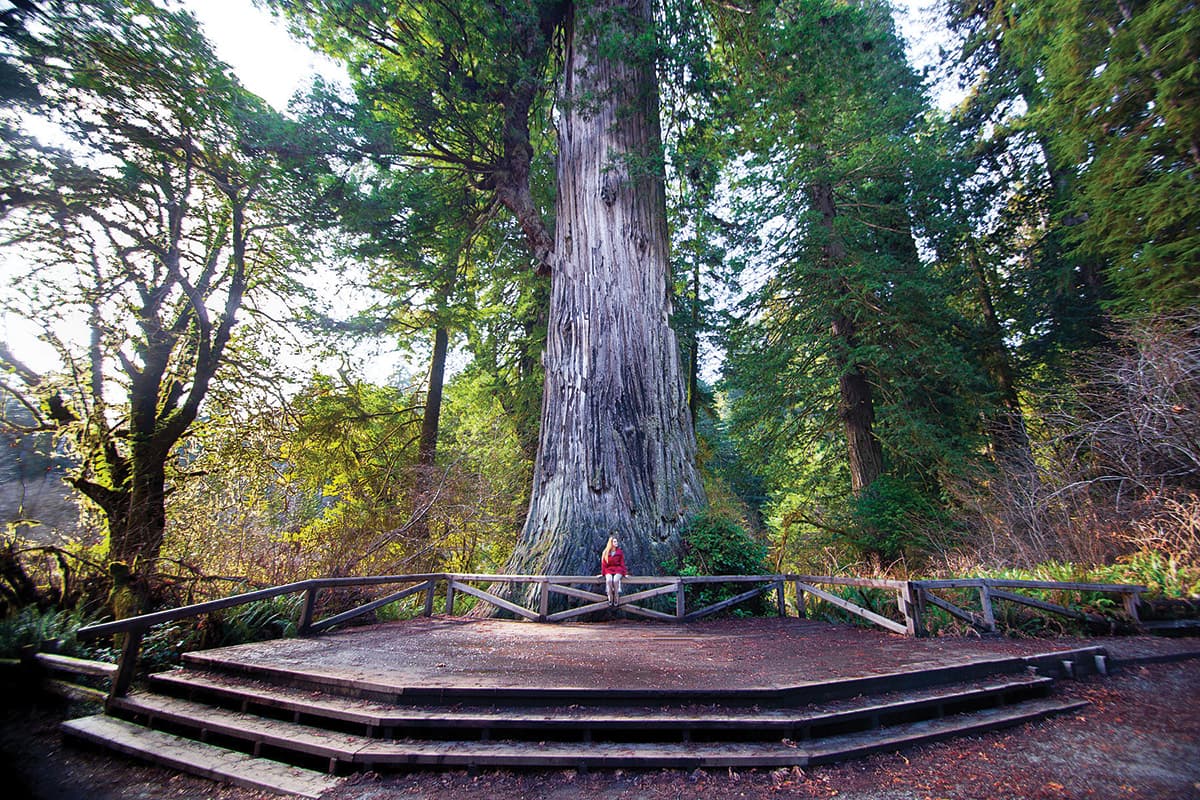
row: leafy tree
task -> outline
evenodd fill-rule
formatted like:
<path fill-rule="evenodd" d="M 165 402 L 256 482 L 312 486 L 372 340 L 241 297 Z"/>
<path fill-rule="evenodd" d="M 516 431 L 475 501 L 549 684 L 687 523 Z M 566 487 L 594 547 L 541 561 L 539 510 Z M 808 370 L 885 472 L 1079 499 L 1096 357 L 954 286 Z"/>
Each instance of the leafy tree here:
<path fill-rule="evenodd" d="M 360 97 L 394 128 L 407 156 L 464 174 L 471 185 L 505 207 L 522 230 L 538 271 L 551 273 L 540 437 L 529 516 L 509 568 L 525 573 L 590 573 L 605 539 L 614 532 L 625 540 L 631 569 L 652 574 L 679 545 L 678 532 L 687 515 L 705 502 L 694 462 L 695 441 L 686 406 L 674 335 L 668 326 L 670 299 L 655 60 L 657 53 L 651 3 L 484 0 L 451 6 L 392 2 L 356 4 L 278 1 L 274 4 L 288 12 L 324 49 L 347 60 Z M 551 125 L 557 126 L 554 226 L 537 202 L 535 156 L 550 153 Z M 553 116 L 549 102 L 556 79 L 559 89 Z"/>
<path fill-rule="evenodd" d="M 1177 311 L 1194 306 L 1200 291 L 1200 276 L 1194 266 L 1200 254 L 1200 190 L 1196 185 L 1200 170 L 1200 77 L 1195 66 L 1200 59 L 1200 25 L 1194 4 L 1183 0 L 1146 0 L 1098 5 L 1075 1 L 1043 4 L 1017 14 L 1012 46 L 1044 75 L 1042 82 L 1051 101 L 1030 109 L 1023 123 L 1045 134 L 1054 159 L 1073 168 L 1077 183 L 1059 222 L 1067 227 L 1065 239 L 1078 257 L 1100 259 L 1113 291 L 1113 308 L 1141 315 Z"/>
<path fill-rule="evenodd" d="M 757 5 L 753 24 L 727 22 L 722 29 L 739 84 L 735 107 L 748 156 L 741 182 L 742 211 L 754 236 L 743 243 L 764 279 L 749 298 L 733 333 L 726 382 L 734 408 L 734 425 L 781 497 L 798 490 L 807 496 L 806 522 L 854 539 L 878 557 L 893 558 L 904 550 L 894 517 L 874 513 L 874 494 L 937 498 L 940 475 L 967 460 L 974 446 L 976 409 L 961 400 L 983 391 L 943 281 L 923 264 L 914 238 L 916 197 L 937 183 L 927 170 L 937 156 L 916 133 L 926 108 L 919 80 L 908 65 L 885 4 L 798 0 Z"/>
<path fill-rule="evenodd" d="M 240 87 L 213 54 L 192 17 L 141 1 L 98 0 L 31 8 L 5 50 L 5 68 L 37 89 L 36 116 L 60 131 L 65 144 L 55 149 L 21 133 L 5 143 L 28 157 L 3 162 L 9 199 L 5 239 L 28 266 L 11 311 L 40 322 L 66 370 L 61 374 L 33 370 L 6 347 L 1 353 L 9 389 L 22 391 L 39 427 L 68 437 L 80 462 L 69 481 L 102 510 L 108 530 L 108 557 L 130 575 L 134 606 L 144 603 L 163 539 L 173 451 L 193 427 L 210 386 L 228 360 L 235 325 L 248 297 L 288 290 L 296 256 L 287 222 L 305 202 L 301 173 L 281 169 L 284 159 L 296 165 L 303 136 Z M 25 119 L 12 109 L 7 131 L 22 131 Z M 82 325 L 87 342 L 78 347 L 70 331 Z"/>

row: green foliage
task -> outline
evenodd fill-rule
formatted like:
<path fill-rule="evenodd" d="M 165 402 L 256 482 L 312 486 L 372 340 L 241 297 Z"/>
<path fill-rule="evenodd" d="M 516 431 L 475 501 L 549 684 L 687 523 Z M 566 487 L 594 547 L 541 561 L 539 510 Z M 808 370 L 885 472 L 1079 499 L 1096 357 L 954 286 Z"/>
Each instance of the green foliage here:
<path fill-rule="evenodd" d="M 87 658 L 103 657 L 104 651 L 89 644 L 80 642 L 75 635 L 78 629 L 96 621 L 94 617 L 77 610 L 64 610 L 42 609 L 35 606 L 25 606 L 0 621 L 0 658 L 17 658 L 24 647 L 43 648 L 47 642 L 54 642 L 58 653 Z"/>
<path fill-rule="evenodd" d="M 744 529 L 730 519 L 709 512 L 692 518 L 682 532 L 683 552 L 679 562 L 664 564 L 666 573 L 687 576 L 736 575 L 757 575 L 769 573 L 768 552 L 766 545 L 753 539 Z M 727 584 L 699 584 L 689 587 L 687 599 L 689 610 L 699 609 L 749 590 L 751 585 L 731 583 Z M 765 603 L 760 595 L 741 605 L 731 613 L 764 613 Z"/>
<path fill-rule="evenodd" d="M 853 499 L 853 516 L 856 523 L 847 540 L 862 551 L 877 556 L 884 564 L 903 558 L 907 552 L 918 552 L 928 543 L 922 539 L 922 532 L 952 526 L 951 514 L 930 499 L 929 495 L 908 482 L 891 475 L 884 475 L 879 478 L 859 496 Z"/>
<path fill-rule="evenodd" d="M 249 603 L 214 612 L 202 617 L 156 626 L 144 637 L 139 668 L 148 673 L 179 665 L 182 654 L 191 651 L 295 636 L 304 594 L 293 594 Z"/>
<path fill-rule="evenodd" d="M 884 6 L 802 0 L 759 5 L 756 24 L 724 28 L 736 83 L 729 110 L 738 116 L 738 143 L 751 153 L 735 180 L 735 206 L 748 234 L 738 241 L 759 287 L 747 296 L 730 331 L 723 387 L 730 410 L 730 429 L 747 460 L 764 478 L 777 518 L 803 509 L 805 538 L 831 533 L 885 560 L 921 550 L 921 533 L 898 518 L 938 518 L 945 513 L 941 481 L 978 459 L 981 440 L 979 409 L 988 405 L 990 390 L 970 344 L 961 334 L 969 326 L 954 304 L 954 284 L 924 264 L 914 236 L 929 225 L 921 198 L 940 192 L 939 155 L 931 138 L 918 135 L 927 103 Z M 882 469 L 853 475 L 849 450 L 878 450 Z M 874 494 L 855 499 L 850 488 L 887 478 Z M 853 395 L 850 380 L 864 387 Z"/>

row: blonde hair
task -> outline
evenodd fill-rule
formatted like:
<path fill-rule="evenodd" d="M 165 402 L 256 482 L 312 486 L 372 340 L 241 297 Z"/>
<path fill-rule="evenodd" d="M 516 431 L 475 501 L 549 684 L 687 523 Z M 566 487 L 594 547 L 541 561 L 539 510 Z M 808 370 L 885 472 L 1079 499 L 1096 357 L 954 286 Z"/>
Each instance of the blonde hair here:
<path fill-rule="evenodd" d="M 607 561 L 607 560 L 611 554 L 612 550 L 618 547 L 616 536 L 610 536 L 602 554 L 602 560 Z"/>

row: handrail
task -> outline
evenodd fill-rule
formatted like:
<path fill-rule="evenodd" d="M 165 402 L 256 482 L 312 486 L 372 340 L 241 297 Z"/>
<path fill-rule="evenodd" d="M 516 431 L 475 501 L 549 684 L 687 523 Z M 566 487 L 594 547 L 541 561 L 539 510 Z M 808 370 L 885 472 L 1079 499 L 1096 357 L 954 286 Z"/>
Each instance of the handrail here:
<path fill-rule="evenodd" d="M 914 636 L 925 635 L 923 619 L 926 604 L 934 605 L 976 625 L 995 631 L 992 598 L 1020 603 L 1069 616 L 1079 616 L 1079 612 L 1052 603 L 1003 592 L 1001 588 L 1025 588 L 1117 593 L 1124 597 L 1126 613 L 1137 623 L 1138 596 L 1148 590 L 1146 586 L 973 578 L 910 581 L 840 576 L 815 576 L 786 573 L 766 575 L 679 576 L 629 576 L 622 583 L 652 588 L 622 596 L 617 604 L 622 610 L 649 618 L 670 621 L 692 621 L 773 590 L 779 616 L 788 616 L 784 595 L 786 582 L 794 583 L 797 615 L 806 617 L 805 596 L 806 592 L 893 632 Z M 452 611 L 455 592 L 463 592 L 529 620 L 556 623 L 610 607 L 605 595 L 571 586 L 602 584 L 605 578 L 595 575 L 540 575 L 452 573 L 421 573 L 354 577 L 315 578 L 80 628 L 75 635 L 83 640 L 119 634 L 125 637 L 110 697 L 119 697 L 129 689 L 144 634 L 155 625 L 303 591 L 307 594 L 297 627 L 301 634 L 314 633 L 342 623 L 409 595 L 425 593 L 423 614 L 432 616 L 437 585 L 445 583 L 446 608 Z M 398 583 L 414 585 L 320 621 L 313 620 L 318 590 Z M 816 587 L 819 583 L 894 591 L 902 624 Z M 748 583 L 761 584 L 733 597 L 690 612 L 685 607 L 686 586 L 716 583 Z M 535 584 L 538 588 L 538 608 L 530 609 L 478 587 L 469 585 L 473 582 Z M 933 589 L 970 588 L 979 590 L 981 613 L 969 611 L 933 594 Z M 674 614 L 636 605 L 638 601 L 673 593 L 677 596 Z M 549 613 L 549 601 L 551 593 L 586 601 L 584 605 Z"/>
<path fill-rule="evenodd" d="M 289 594 L 310 588 L 314 581 L 306 580 L 175 608 L 82 627 L 75 633 L 78 639 L 84 640 L 148 629 L 158 624 L 175 621 L 214 611 Z"/>

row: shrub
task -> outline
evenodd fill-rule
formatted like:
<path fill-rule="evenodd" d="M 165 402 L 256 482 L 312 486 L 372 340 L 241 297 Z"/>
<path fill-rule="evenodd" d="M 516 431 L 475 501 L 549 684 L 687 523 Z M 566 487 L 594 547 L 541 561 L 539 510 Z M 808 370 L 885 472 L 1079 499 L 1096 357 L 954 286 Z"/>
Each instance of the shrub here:
<path fill-rule="evenodd" d="M 732 575 L 753 575 L 764 574 L 770 571 L 767 546 L 751 537 L 743 528 L 727 518 L 710 512 L 699 515 L 691 520 L 682 533 L 683 550 L 680 562 L 664 564 L 666 570 L 684 576 Z M 724 600 L 748 590 L 750 585 L 738 583 L 694 585 L 689 592 L 688 601 L 689 610 L 695 610 Z M 761 594 L 738 608 L 743 613 L 763 613 L 766 607 Z"/>

